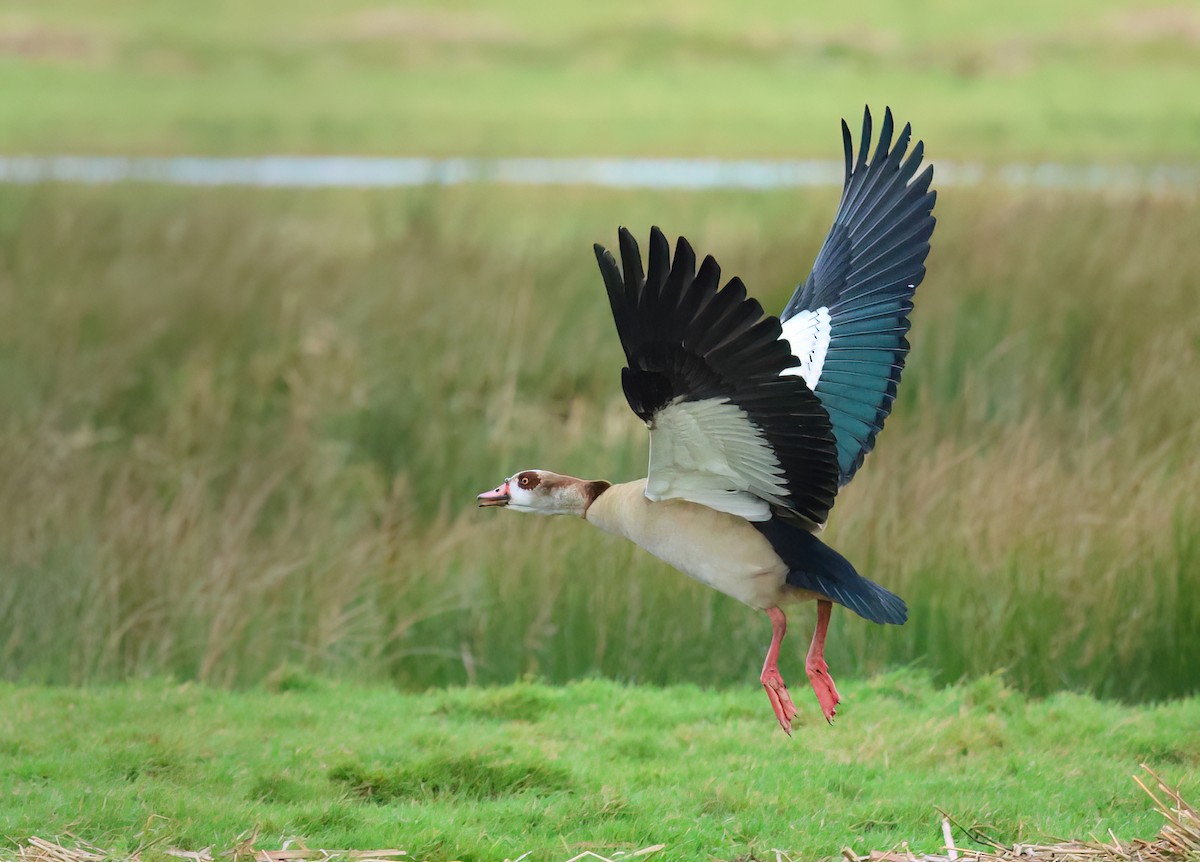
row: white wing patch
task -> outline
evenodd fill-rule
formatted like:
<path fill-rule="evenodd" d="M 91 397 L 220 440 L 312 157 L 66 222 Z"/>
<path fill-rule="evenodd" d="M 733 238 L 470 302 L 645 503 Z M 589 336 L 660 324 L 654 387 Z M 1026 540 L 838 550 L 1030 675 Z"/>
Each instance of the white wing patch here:
<path fill-rule="evenodd" d="M 827 307 L 823 306 L 817 309 L 801 311 L 782 323 L 782 332 L 781 339 L 788 343 L 792 353 L 800 362 L 799 366 L 783 370 L 780 376 L 789 375 L 801 375 L 809 389 L 815 391 L 823 366 L 830 340 L 831 326 L 831 317 Z"/>
<path fill-rule="evenodd" d="M 746 412 L 725 398 L 713 398 L 700 401 L 676 401 L 659 411 L 651 424 L 650 461 L 645 495 L 651 500 L 683 499 L 754 521 L 765 521 L 771 517 L 770 502 L 785 505 L 788 491 L 782 467 L 772 448 L 761 431 L 750 420 Z"/>

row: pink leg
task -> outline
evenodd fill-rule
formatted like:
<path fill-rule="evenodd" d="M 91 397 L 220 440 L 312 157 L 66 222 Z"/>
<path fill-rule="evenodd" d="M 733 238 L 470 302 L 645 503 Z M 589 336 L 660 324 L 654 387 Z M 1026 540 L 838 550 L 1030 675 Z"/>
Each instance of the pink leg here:
<path fill-rule="evenodd" d="M 792 719 L 796 716 L 797 710 L 789 694 L 785 683 L 779 672 L 777 665 L 780 646 L 787 629 L 786 617 L 779 607 L 766 610 L 772 624 L 772 639 L 766 655 L 760 680 L 768 696 L 776 716 L 783 730 L 790 736 Z"/>
<path fill-rule="evenodd" d="M 818 600 L 817 605 L 817 623 L 806 661 L 806 672 L 827 721 L 832 723 L 840 699 L 824 658 L 824 647 L 833 604 L 827 600 Z"/>

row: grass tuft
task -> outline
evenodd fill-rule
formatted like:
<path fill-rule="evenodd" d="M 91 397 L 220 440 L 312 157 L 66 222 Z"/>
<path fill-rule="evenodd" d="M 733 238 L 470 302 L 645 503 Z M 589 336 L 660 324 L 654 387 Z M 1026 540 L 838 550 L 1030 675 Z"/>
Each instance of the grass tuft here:
<path fill-rule="evenodd" d="M 354 763 L 342 764 L 330 770 L 330 779 L 346 786 L 353 795 L 361 799 L 380 803 L 433 796 L 443 796 L 474 800 L 488 800 L 535 791 L 544 793 L 568 790 L 572 784 L 568 770 L 534 760 L 514 760 L 510 753 L 501 751 L 479 751 L 470 754 L 434 756 L 402 768 L 367 767 Z"/>
<path fill-rule="evenodd" d="M 462 691 L 450 691 L 445 694 L 439 711 L 447 714 L 454 713 L 490 720 L 517 721 L 538 721 L 549 717 L 558 707 L 562 700 L 561 694 L 556 690 L 524 682 L 501 688 L 489 688 L 467 694 Z"/>

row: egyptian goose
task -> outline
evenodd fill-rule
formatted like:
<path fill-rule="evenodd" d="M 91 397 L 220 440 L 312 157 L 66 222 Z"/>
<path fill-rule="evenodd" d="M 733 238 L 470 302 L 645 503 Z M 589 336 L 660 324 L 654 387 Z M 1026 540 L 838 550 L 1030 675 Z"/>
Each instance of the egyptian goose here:
<path fill-rule="evenodd" d="M 786 631 L 785 602 L 816 600 L 818 619 L 806 662 L 807 674 L 826 720 L 833 721 L 840 698 L 823 656 L 832 603 L 839 603 L 874 623 L 903 624 L 908 617 L 904 600 L 860 575 L 846 559 L 818 539 L 839 488 L 855 475 L 889 414 L 909 347 L 906 337 L 915 288 L 922 280 L 934 225 L 931 165 L 916 177 L 924 151 L 920 141 L 906 157 L 912 129 L 907 124 L 893 144 L 893 117 L 888 109 L 873 157 L 866 159 L 872 136 L 871 114 L 867 109 L 856 161 L 849 129 L 844 120 L 845 185 L 833 224 L 807 280 L 794 293 L 779 318 L 767 315 L 736 277 L 719 290 L 720 267 L 710 255 L 696 269 L 693 249 L 681 236 L 672 255 L 661 230 L 651 229 L 647 273 L 634 237 L 622 227 L 619 232 L 620 264 L 598 243 L 595 251 L 627 362 L 621 384 L 631 409 L 650 429 L 649 477 L 622 484 L 585 480 L 536 469 L 520 471 L 478 498 L 479 505 L 542 514 L 577 515 L 607 532 L 623 536 L 680 571 L 768 615 L 773 633 L 760 678 L 781 728 L 790 735 L 796 709 L 778 669 L 779 650 Z"/>

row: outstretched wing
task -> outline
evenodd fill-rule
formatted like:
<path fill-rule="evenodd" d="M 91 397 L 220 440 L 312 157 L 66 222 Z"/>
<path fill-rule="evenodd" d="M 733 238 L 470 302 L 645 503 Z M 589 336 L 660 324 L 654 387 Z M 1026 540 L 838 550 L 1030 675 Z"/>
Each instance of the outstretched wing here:
<path fill-rule="evenodd" d="M 802 376 L 829 413 L 836 441 L 840 485 L 849 482 L 872 447 L 891 409 L 909 346 L 907 338 L 913 293 L 922 280 L 935 221 L 931 214 L 937 193 L 929 190 L 933 169 L 930 165 L 913 180 L 923 158 L 924 142 L 918 142 L 905 160 L 912 129 L 907 123 L 892 146 L 893 116 L 888 108 L 873 157 L 866 161 L 872 135 L 871 114 L 865 110 L 860 150 L 855 161 L 849 127 L 842 121 L 846 168 L 844 189 L 834 222 L 807 280 L 798 288 L 781 315 L 783 335 L 801 364 L 785 373 Z"/>
<path fill-rule="evenodd" d="M 665 235 L 656 227 L 651 229 L 648 274 L 644 276 L 639 246 L 626 228 L 618 231 L 622 266 L 598 243 L 595 250 L 627 361 L 621 381 L 630 407 L 651 428 L 650 463 L 646 494 L 651 500 L 684 499 L 755 521 L 767 520 L 774 512 L 790 520 L 817 525 L 824 523 L 837 491 L 838 472 L 833 434 L 826 411 L 801 378 L 781 374 L 796 363 L 775 317 L 767 316 L 736 277 L 719 290 L 720 269 L 713 257 L 706 257 L 697 272 L 694 251 L 685 239 L 678 239 L 673 262 Z"/>

